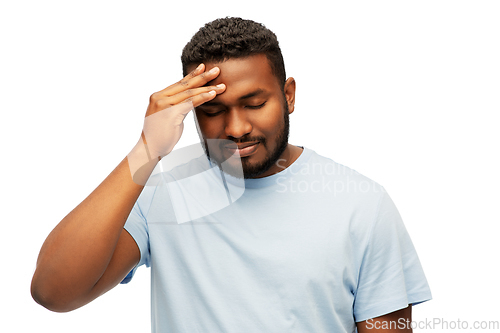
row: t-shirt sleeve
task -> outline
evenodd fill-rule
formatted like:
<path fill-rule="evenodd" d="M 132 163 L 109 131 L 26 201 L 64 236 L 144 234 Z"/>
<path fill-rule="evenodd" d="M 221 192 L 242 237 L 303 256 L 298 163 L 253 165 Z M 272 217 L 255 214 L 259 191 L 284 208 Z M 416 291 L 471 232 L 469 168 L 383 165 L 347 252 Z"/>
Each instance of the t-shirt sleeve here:
<path fill-rule="evenodd" d="M 134 206 L 123 228 L 133 237 L 139 248 L 141 257 L 139 262 L 129 274 L 120 283 L 125 284 L 131 281 L 138 267 L 142 265 L 146 265 L 146 267 L 150 267 L 149 233 L 146 218 L 150 199 L 147 192 L 143 191 L 141 195 L 134 205 Z"/>
<path fill-rule="evenodd" d="M 363 251 L 356 292 L 353 311 L 356 322 L 362 321 L 384 315 L 406 307 L 410 304 L 414 305 L 432 299 L 430 290 L 424 273 L 415 249 L 398 211 L 393 202 L 386 192 L 383 192 L 379 202 L 378 212 L 371 229 L 367 244 Z"/>

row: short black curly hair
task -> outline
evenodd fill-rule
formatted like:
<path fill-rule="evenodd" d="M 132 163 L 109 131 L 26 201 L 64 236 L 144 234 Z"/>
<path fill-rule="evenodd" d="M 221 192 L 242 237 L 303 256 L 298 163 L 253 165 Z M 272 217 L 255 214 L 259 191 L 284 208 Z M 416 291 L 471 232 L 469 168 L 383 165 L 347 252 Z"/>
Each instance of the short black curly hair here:
<path fill-rule="evenodd" d="M 271 69 L 283 89 L 286 78 L 284 62 L 283 58 L 276 35 L 262 24 L 237 17 L 227 17 L 218 19 L 208 23 L 198 31 L 186 45 L 182 52 L 181 58 L 184 76 L 188 74 L 187 68 L 191 65 L 197 65 L 203 62 L 221 62 L 233 58 L 242 58 L 258 54 L 264 54 L 268 59 Z"/>

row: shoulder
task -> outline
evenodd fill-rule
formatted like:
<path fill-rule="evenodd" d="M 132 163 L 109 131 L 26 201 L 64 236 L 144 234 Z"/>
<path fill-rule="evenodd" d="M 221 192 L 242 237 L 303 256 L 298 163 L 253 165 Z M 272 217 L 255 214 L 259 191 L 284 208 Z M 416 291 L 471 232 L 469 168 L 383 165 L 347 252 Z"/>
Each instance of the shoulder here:
<path fill-rule="evenodd" d="M 385 189 L 382 185 L 353 169 L 310 150 L 309 155 L 303 166 L 300 168 L 299 181 L 309 183 L 309 193 L 313 194 L 314 200 L 321 204 L 329 212 L 330 216 L 335 217 L 335 223 L 345 225 L 349 230 L 351 236 L 357 239 L 357 244 L 366 243 L 366 237 L 372 229 L 381 213 L 381 209 L 389 209 L 387 203 L 390 199 Z"/>
<path fill-rule="evenodd" d="M 301 174 L 312 178 L 320 179 L 330 184 L 324 188 L 338 197 L 343 195 L 351 199 L 364 200 L 374 200 L 378 202 L 386 191 L 382 185 L 375 181 L 360 173 L 354 169 L 339 163 L 327 157 L 323 156 L 308 148 L 304 148 L 304 153 L 308 154 L 301 168 Z"/>

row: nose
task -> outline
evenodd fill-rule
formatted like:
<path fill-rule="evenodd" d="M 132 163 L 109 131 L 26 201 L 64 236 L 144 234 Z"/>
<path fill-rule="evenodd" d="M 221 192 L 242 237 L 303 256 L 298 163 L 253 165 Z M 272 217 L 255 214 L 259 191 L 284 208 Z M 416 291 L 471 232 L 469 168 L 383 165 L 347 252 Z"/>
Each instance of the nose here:
<path fill-rule="evenodd" d="M 227 137 L 232 137 L 237 139 L 242 137 L 248 134 L 252 131 L 252 125 L 248 120 L 243 110 L 233 109 L 226 113 L 225 126 L 225 133 Z"/>

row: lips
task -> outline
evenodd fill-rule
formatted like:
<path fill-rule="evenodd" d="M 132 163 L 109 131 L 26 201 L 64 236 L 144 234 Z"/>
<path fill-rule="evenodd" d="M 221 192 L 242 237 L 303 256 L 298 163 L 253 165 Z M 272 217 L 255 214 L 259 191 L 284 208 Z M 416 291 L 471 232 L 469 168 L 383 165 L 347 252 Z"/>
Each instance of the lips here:
<path fill-rule="evenodd" d="M 226 145 L 225 148 L 226 149 L 235 157 L 243 157 L 248 156 L 252 154 L 256 151 L 259 146 L 259 142 L 247 142 L 239 144 Z"/>

